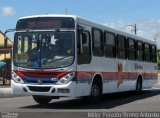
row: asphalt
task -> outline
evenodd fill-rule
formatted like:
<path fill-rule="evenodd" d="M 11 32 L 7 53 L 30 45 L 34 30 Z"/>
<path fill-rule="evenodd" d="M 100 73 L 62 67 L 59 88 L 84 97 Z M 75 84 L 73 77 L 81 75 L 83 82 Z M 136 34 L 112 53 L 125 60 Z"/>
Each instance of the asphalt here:
<path fill-rule="evenodd" d="M 119 113 L 123 115 L 125 113 L 135 113 L 135 115 L 142 113 L 158 113 L 159 117 L 160 115 L 159 111 L 160 109 L 160 81 L 159 82 L 159 83 L 155 85 L 152 89 L 146 90 L 143 91 L 141 95 L 134 95 L 134 93 L 130 92 L 126 93 L 112 94 L 104 96 L 101 102 L 93 104 L 87 103 L 78 98 L 69 98 L 53 99 L 49 104 L 45 105 L 40 105 L 35 102 L 32 97 L 33 96 L 15 96 L 11 95 L 11 89 L 10 87 L 0 88 L 0 118 L 30 118 L 34 117 L 43 118 L 52 118 L 50 117 L 57 118 L 67 118 L 65 117 L 72 118 L 101 118 L 96 116 L 98 112 L 101 115 L 113 113 Z M 107 116 L 106 116 L 102 118 L 107 118 Z M 134 117 L 137 118 L 139 117 Z M 149 118 L 151 117 L 146 117 Z"/>
<path fill-rule="evenodd" d="M 91 104 L 86 102 L 81 99 L 77 98 L 69 98 L 53 99 L 49 104 L 41 105 L 37 104 L 33 99 L 32 96 L 17 97 L 9 98 L 4 98 L 0 99 L 0 117 L 5 118 L 37 118 L 89 118 L 119 118 L 117 117 L 106 117 L 111 114 L 115 114 L 119 113 L 123 115 L 127 113 L 130 114 L 134 114 L 137 116 L 133 118 L 141 118 L 143 117 L 138 115 L 138 114 L 145 113 L 158 113 L 157 117 L 156 118 L 160 117 L 159 109 L 160 111 L 160 88 L 151 88 L 153 89 L 143 90 L 142 94 L 136 96 L 134 92 L 125 92 L 121 93 L 111 94 L 104 96 L 103 95 L 103 99 L 100 102 Z M 104 115 L 108 115 L 104 117 L 97 117 L 97 113 Z M 156 117 L 151 116 L 153 117 L 144 117 L 147 118 L 154 118 Z M 124 118 L 131 118 L 133 117 L 126 117 L 126 114 Z M 119 117 L 122 118 L 124 117 Z"/>

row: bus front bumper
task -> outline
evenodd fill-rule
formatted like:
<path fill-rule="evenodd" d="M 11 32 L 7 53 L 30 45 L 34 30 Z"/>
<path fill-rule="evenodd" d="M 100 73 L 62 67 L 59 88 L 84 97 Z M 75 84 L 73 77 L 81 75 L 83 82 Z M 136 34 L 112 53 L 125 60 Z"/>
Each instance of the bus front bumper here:
<path fill-rule="evenodd" d="M 60 85 L 47 85 L 43 84 L 39 85 L 29 84 L 23 84 L 17 83 L 13 80 L 11 80 L 11 93 L 14 95 L 36 95 L 49 96 L 64 97 L 75 97 L 75 96 L 74 92 L 75 94 L 76 83 L 74 81 L 70 81 L 68 84 Z"/>

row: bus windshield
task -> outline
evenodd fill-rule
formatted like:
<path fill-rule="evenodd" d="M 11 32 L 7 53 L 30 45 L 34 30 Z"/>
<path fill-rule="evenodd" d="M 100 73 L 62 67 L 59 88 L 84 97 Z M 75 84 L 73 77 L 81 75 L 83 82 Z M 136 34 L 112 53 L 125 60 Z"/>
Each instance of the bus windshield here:
<path fill-rule="evenodd" d="M 13 56 L 13 62 L 15 66 L 29 68 L 56 68 L 68 66 L 72 64 L 74 59 L 74 32 L 72 31 L 63 31 L 59 32 L 47 31 L 39 32 L 41 31 L 33 32 L 16 32 L 15 35 L 14 39 Z"/>

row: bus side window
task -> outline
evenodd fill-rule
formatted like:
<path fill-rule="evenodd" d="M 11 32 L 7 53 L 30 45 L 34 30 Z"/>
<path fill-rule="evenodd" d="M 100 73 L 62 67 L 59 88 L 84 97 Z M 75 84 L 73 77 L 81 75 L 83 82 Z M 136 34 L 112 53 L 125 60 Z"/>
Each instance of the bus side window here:
<path fill-rule="evenodd" d="M 144 58 L 146 62 L 150 62 L 150 47 L 148 43 L 145 43 L 144 46 Z"/>
<path fill-rule="evenodd" d="M 116 57 L 116 53 L 115 40 L 115 35 L 113 33 L 105 32 L 105 40 L 104 38 L 105 42 L 105 56 L 108 57 L 112 57 L 110 58 Z"/>
<path fill-rule="evenodd" d="M 135 40 L 131 38 L 128 38 L 128 59 L 131 60 L 136 60 L 136 51 L 135 46 L 136 48 L 135 44 Z"/>
<path fill-rule="evenodd" d="M 78 58 L 78 64 L 85 64 L 90 63 L 91 59 L 91 46 L 90 39 L 90 35 L 89 31 L 83 31 L 82 33 L 78 33 L 78 41 L 77 42 L 78 46 L 77 44 L 78 50 L 77 48 Z"/>
<path fill-rule="evenodd" d="M 156 49 L 156 46 L 152 45 L 151 46 L 151 61 L 153 62 L 157 62 L 157 56 L 156 51 L 157 53 Z"/>
<path fill-rule="evenodd" d="M 127 59 L 126 58 L 127 54 L 126 56 L 125 42 L 125 36 L 117 35 L 117 58 L 123 59 Z"/>
<path fill-rule="evenodd" d="M 143 53 L 143 42 L 141 41 L 137 41 L 137 60 L 139 61 L 143 61 L 144 58 Z"/>
<path fill-rule="evenodd" d="M 92 44 L 93 50 L 93 55 L 98 57 L 102 57 L 103 55 L 103 32 L 101 30 L 97 29 L 94 29 L 93 27 L 92 31 L 92 35 L 93 41 L 92 39 L 93 46 Z"/>

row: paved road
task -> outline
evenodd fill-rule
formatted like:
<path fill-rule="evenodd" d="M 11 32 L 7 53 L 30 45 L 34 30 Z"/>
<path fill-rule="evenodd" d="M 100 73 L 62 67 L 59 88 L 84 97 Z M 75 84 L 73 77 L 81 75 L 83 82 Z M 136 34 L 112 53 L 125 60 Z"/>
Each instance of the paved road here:
<path fill-rule="evenodd" d="M 76 115 L 77 117 L 81 117 L 85 116 L 87 117 L 88 112 L 159 112 L 160 110 L 160 88 L 154 88 L 150 90 L 144 90 L 142 94 L 140 95 L 136 95 L 132 92 L 115 94 L 111 94 L 104 96 L 103 100 L 101 102 L 94 104 L 90 104 L 85 102 L 80 99 L 68 98 L 64 98 L 57 100 L 52 100 L 50 104 L 46 105 L 40 105 L 35 102 L 34 101 L 31 96 L 20 97 L 8 98 L 1 98 L 0 101 L 0 111 L 6 113 L 4 112 L 14 113 L 21 112 L 19 116 L 23 114 L 24 116 L 29 117 L 29 113 L 27 112 L 42 112 L 40 113 L 30 113 L 31 116 L 37 115 L 41 116 L 45 115 L 46 117 L 45 118 L 49 117 L 52 115 L 59 115 L 63 117 L 64 116 L 65 118 L 66 114 L 70 115 L 70 117 L 74 117 Z M 26 113 L 21 113 L 24 112 Z"/>

